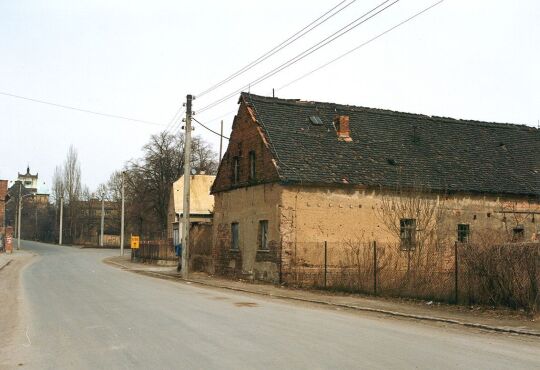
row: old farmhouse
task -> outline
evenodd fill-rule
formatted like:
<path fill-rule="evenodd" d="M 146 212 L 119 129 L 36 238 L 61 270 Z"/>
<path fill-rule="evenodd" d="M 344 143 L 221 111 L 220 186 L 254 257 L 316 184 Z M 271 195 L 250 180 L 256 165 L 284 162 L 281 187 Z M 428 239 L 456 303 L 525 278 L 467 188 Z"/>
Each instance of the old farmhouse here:
<path fill-rule="evenodd" d="M 476 233 L 489 231 L 501 233 L 516 241 L 537 240 L 540 230 L 540 130 L 528 126 L 460 120 L 338 104 L 279 99 L 242 93 L 229 144 L 211 191 L 215 198 L 213 226 L 213 267 L 216 273 L 277 282 L 288 269 L 300 246 L 305 249 L 313 242 L 339 242 L 361 237 L 388 243 L 395 242 L 398 249 L 413 249 L 416 238 L 427 232 L 415 214 L 399 216 L 393 221 L 397 233 L 393 233 L 381 213 L 390 205 L 394 209 L 398 203 L 387 200 L 418 193 L 445 211 L 444 224 L 447 230 L 446 238 L 463 242 Z"/>

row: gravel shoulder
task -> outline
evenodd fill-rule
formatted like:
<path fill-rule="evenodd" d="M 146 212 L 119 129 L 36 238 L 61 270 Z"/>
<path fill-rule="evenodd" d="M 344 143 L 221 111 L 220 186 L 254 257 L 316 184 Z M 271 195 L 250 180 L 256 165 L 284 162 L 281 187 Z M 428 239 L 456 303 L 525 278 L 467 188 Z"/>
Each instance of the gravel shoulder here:
<path fill-rule="evenodd" d="M 24 251 L 15 251 L 11 254 L 4 254 L 0 255 L 0 356 L 0 369 L 9 368 L 15 365 L 23 364 L 23 362 L 17 362 L 24 358 L 24 346 L 27 345 L 26 341 L 24 319 L 25 315 L 24 298 L 22 293 L 21 280 L 22 271 L 29 265 L 37 259 L 36 255 L 32 253 Z"/>

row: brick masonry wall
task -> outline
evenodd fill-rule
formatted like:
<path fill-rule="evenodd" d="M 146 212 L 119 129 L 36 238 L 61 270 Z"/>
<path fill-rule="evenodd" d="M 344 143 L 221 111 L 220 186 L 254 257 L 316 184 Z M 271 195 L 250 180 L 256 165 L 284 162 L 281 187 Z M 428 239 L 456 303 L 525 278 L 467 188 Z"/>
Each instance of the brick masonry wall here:
<path fill-rule="evenodd" d="M 190 271 L 211 272 L 212 266 L 212 223 L 198 223 L 196 224 L 192 224 L 190 231 L 190 247 L 189 251 L 190 255 Z"/>
<path fill-rule="evenodd" d="M 0 180 L 0 233 L 4 233 L 5 215 L 5 199 L 7 195 L 8 189 L 8 180 Z"/>

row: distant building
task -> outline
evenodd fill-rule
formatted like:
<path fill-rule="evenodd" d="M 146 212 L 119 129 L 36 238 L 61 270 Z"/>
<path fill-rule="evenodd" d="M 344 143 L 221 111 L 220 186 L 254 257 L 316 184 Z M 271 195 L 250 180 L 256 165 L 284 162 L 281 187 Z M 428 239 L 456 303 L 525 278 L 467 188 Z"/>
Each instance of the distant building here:
<path fill-rule="evenodd" d="M 0 180 L 0 235 L 3 235 L 5 231 L 6 222 L 5 211 L 5 203 L 7 202 L 8 194 L 8 180 Z M 1 250 L 1 246 L 0 244 L 0 248 Z"/>
<path fill-rule="evenodd" d="M 18 187 L 19 182 L 26 188 L 26 193 L 30 192 L 30 193 L 34 194 L 34 200 L 38 203 L 43 204 L 47 204 L 49 200 L 49 189 L 46 187 L 44 182 L 40 184 L 39 179 L 38 173 L 34 174 L 36 175 L 31 174 L 29 166 L 28 166 L 25 174 L 18 173 L 17 180 L 10 190 L 11 194 L 14 191 L 19 191 Z"/>
<path fill-rule="evenodd" d="M 210 189 L 215 179 L 213 175 L 200 174 L 191 176 L 190 189 L 190 220 L 192 224 L 197 223 L 211 223 L 214 205 L 214 198 L 210 193 Z M 184 182 L 184 177 L 182 176 L 172 186 L 169 204 L 167 232 L 168 238 L 172 239 L 174 245 L 180 244 L 182 236 L 181 225 L 183 216 L 183 204 Z"/>
<path fill-rule="evenodd" d="M 33 192 L 36 193 L 38 189 L 38 173 L 34 174 L 36 175 L 31 175 L 29 165 L 25 174 L 18 173 L 17 181 L 21 181 L 24 187 Z"/>

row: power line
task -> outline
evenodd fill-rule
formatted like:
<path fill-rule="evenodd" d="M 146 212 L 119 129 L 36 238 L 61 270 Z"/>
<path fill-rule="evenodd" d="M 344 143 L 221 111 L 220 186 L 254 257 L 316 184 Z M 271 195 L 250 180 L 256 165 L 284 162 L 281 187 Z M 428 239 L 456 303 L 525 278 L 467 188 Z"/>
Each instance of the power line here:
<path fill-rule="evenodd" d="M 192 118 L 192 119 L 204 128 L 209 131 L 225 139 L 229 140 L 231 138 L 222 135 L 219 133 L 208 127 L 193 117 Z"/>
<path fill-rule="evenodd" d="M 251 69 L 262 62 L 302 37 L 327 21 L 357 1 L 355 0 L 352 1 L 329 16 L 323 20 L 323 18 L 347 1 L 348 0 L 343 0 L 319 17 L 288 38 L 248 64 L 227 77 L 223 80 L 196 95 L 198 97 L 203 96 Z"/>
<path fill-rule="evenodd" d="M 178 121 L 183 114 L 185 110 L 181 107 L 176 111 L 174 116 L 170 119 L 164 131 L 167 132 L 172 132 L 172 131 L 178 122 Z"/>
<path fill-rule="evenodd" d="M 205 106 L 197 111 L 200 113 L 216 106 L 236 95 L 240 92 L 250 88 L 269 78 L 294 64 L 334 41 L 349 32 L 368 21 L 374 17 L 395 4 L 401 0 L 395 0 L 381 9 L 376 10 L 391 0 L 385 0 L 374 8 L 364 14 L 324 39 L 310 47 L 291 59 L 256 79 L 250 83 L 215 101 Z"/>
<path fill-rule="evenodd" d="M 207 124 L 223 118 L 233 113 L 237 113 L 237 109 L 234 110 L 230 111 L 222 114 L 206 121 L 206 125 L 209 125 Z M 175 134 L 177 134 L 180 132 L 181 128 L 181 124 L 179 122 L 176 128 L 172 127 L 174 128 L 174 133 L 172 130 L 171 132 Z M 227 137 L 223 136 L 223 138 L 228 139 Z M 194 120 L 195 120 L 193 117 L 191 118 Z M 204 126 L 204 125 L 202 126 L 206 128 L 208 128 Z M 197 122 L 201 123 L 198 121 L 197 121 Z"/>
<path fill-rule="evenodd" d="M 0 95 L 6 96 L 10 97 L 43 104 L 53 106 L 60 108 L 72 110 L 92 114 L 112 118 L 121 119 L 136 122 L 148 124 L 153 125 L 164 126 L 164 124 L 155 122 L 137 119 L 118 115 L 106 113 L 85 109 L 75 107 L 56 103 L 37 99 L 26 97 L 5 92 L 0 92 Z"/>
<path fill-rule="evenodd" d="M 280 90 L 285 88 L 295 83 L 316 72 L 337 61 L 352 53 L 374 41 L 388 33 L 428 11 L 434 7 L 444 2 L 444 0 L 440 0 L 419 12 L 390 28 L 370 39 L 364 42 L 352 49 L 346 52 L 324 64 L 309 72 L 285 84 L 277 89 Z"/>

